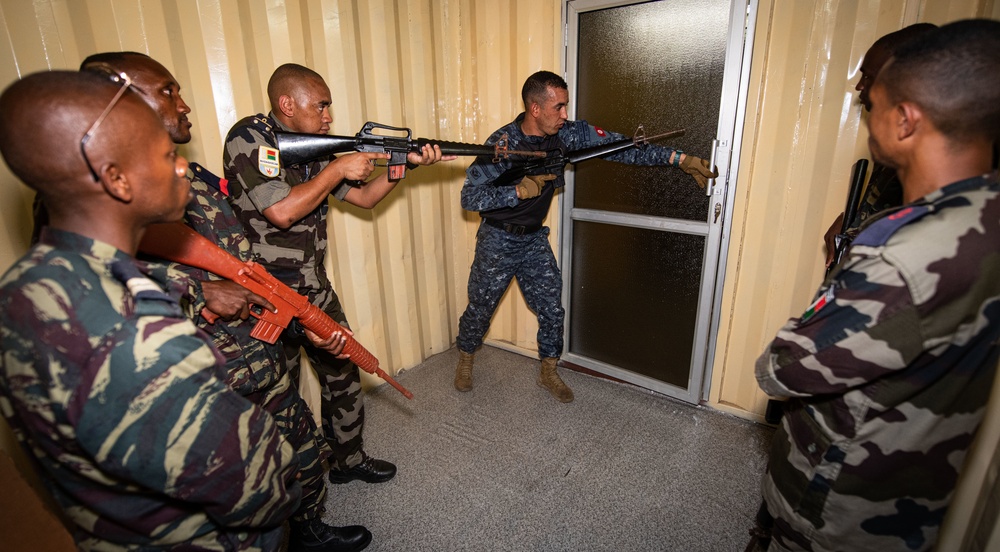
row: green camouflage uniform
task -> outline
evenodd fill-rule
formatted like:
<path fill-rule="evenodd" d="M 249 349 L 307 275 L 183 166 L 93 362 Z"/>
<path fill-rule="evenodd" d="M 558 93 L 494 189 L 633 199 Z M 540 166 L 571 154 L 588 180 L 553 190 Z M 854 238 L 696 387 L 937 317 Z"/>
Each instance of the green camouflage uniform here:
<path fill-rule="evenodd" d="M 345 328 L 349 326 L 338 298 L 326 274 L 324 263 L 327 245 L 327 213 L 330 205 L 326 202 L 284 231 L 272 225 L 262 213 L 288 195 L 292 187 L 307 181 L 321 171 L 332 158 L 279 169 L 280 152 L 270 160 L 274 168 L 271 176 L 264 174 L 268 167 L 264 156 L 259 156 L 260 149 L 277 147 L 272 129 L 288 130 L 270 116 L 258 115 L 238 121 L 228 133 L 224 153 L 224 173 L 231 186 L 230 204 L 246 230 L 256 260 L 278 279 L 302 294 Z M 356 365 L 315 348 L 305 338 L 286 335 L 282 337 L 289 368 L 298 379 L 300 347 L 304 348 L 320 380 L 322 397 L 321 416 L 327 441 L 333 450 L 332 464 L 338 469 L 348 469 L 362 462 L 364 411 L 359 372 Z M 343 182 L 334 191 L 333 196 L 342 201 L 350 188 Z"/>
<path fill-rule="evenodd" d="M 77 545 L 86 550 L 190 549 L 221 550 L 275 550 L 281 543 L 281 523 L 298 507 L 302 488 L 294 478 L 299 467 L 295 452 L 281 436 L 271 416 L 224 385 L 223 360 L 203 333 L 186 318 L 175 298 L 181 290 L 161 291 L 168 284 L 144 277 L 140 263 L 112 246 L 71 233 L 46 228 L 38 243 L 0 279 L 0 405 L 19 439 L 38 462 L 42 477 L 74 526 Z"/>
<path fill-rule="evenodd" d="M 882 552 L 932 549 L 967 451 L 983 415 L 1000 352 L 1000 190 L 994 179 L 975 178 L 955 183 L 903 207 L 880 214 L 862 229 L 843 263 L 830 276 L 804 316 L 788 321 L 755 364 L 760 388 L 772 396 L 791 397 L 773 442 L 762 490 L 768 510 L 776 518 L 770 550 L 877 550 Z"/>
<path fill-rule="evenodd" d="M 280 345 L 272 345 L 252 337 L 253 319 L 225 321 L 219 320 L 212 324 L 198 314 L 206 304 L 199 282 L 221 278 L 203 270 L 171 262 L 171 267 L 189 275 L 189 296 L 196 324 L 213 338 L 214 344 L 226 359 L 227 385 L 271 414 L 283 435 L 295 449 L 301 466 L 299 477 L 303 490 L 302 505 L 293 517 L 296 521 L 316 518 L 322 514 L 326 495 L 324 461 L 331 453 L 306 404 L 299 394 L 285 365 L 283 350 Z M 240 222 L 227 202 L 228 183 L 196 163 L 190 163 L 188 175 L 194 197 L 186 209 L 185 223 L 232 255 L 243 261 L 251 260 L 251 249 Z"/>

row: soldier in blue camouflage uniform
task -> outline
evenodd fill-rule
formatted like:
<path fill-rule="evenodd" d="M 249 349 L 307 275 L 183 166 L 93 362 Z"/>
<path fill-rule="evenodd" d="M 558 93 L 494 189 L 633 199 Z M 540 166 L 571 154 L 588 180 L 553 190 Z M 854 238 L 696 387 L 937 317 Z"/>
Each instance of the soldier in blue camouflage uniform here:
<path fill-rule="evenodd" d="M 344 155 L 288 167 L 282 165 L 273 132 L 277 130 L 326 134 L 330 128 L 330 92 L 322 77 L 310 69 L 294 64 L 286 64 L 276 69 L 267 85 L 272 111 L 267 115 L 260 114 L 239 120 L 228 133 L 224 154 L 224 174 L 232 185 L 230 201 L 236 214 L 243 223 L 257 260 L 277 278 L 308 298 L 345 328 L 349 326 L 338 297 L 327 276 L 324 262 L 327 245 L 328 196 L 365 208 L 372 208 L 393 189 L 396 183 L 383 174 L 368 182 L 362 182 L 372 174 L 374 160 L 388 158 L 388 154 L 364 153 Z M 394 476 L 396 469 L 390 462 L 369 457 L 363 450 L 362 432 L 364 420 L 363 400 L 358 367 L 342 355 L 318 350 L 305 341 L 284 338 L 289 367 L 298 372 L 300 347 L 304 347 L 321 383 L 323 429 L 333 452 L 330 482 L 343 483 L 356 479 L 372 483 L 386 481 Z M 442 159 L 439 148 L 426 147 L 421 154 L 408 154 L 409 166 L 434 163 Z"/>
<path fill-rule="evenodd" d="M 875 162 L 856 215 L 849 223 L 845 233 L 851 239 L 857 236 L 863 223 L 869 218 L 884 210 L 902 205 L 902 187 L 894 169 Z M 871 111 L 871 104 L 869 98 L 870 88 L 879 71 L 896 49 L 909 41 L 919 39 L 922 35 L 935 29 L 935 25 L 928 23 L 918 23 L 886 35 L 878 39 L 864 55 L 860 69 L 861 76 L 855 88 L 859 93 L 859 100 L 865 110 Z M 835 237 L 843 228 L 843 212 L 828 229 L 824 237 L 827 249 L 826 267 L 830 267 L 836 254 Z"/>
<path fill-rule="evenodd" d="M 474 353 L 481 345 L 499 301 L 515 275 L 527 304 L 538 316 L 539 327 L 537 338 L 541 367 L 539 383 L 561 402 L 571 402 L 574 395 L 557 374 L 556 365 L 563 348 L 564 309 L 561 304 L 562 277 L 548 241 L 549 229 L 543 225 L 556 189 L 564 185 L 563 173 L 530 175 L 514 185 L 500 186 L 493 184 L 513 163 L 507 159 L 493 164 L 492 159 L 478 158 L 468 169 L 461 195 L 462 208 L 480 212 L 483 220 L 478 231 L 476 251 L 468 283 L 468 305 L 460 320 L 457 344 L 459 356 L 454 385 L 460 391 L 471 390 Z M 568 90 L 566 82 L 553 72 L 541 71 L 529 76 L 522 89 L 522 97 L 526 110 L 511 123 L 494 132 L 485 143 L 492 145 L 506 135 L 510 149 L 538 151 L 562 148 L 569 152 L 625 137 L 590 125 L 585 121 L 567 121 Z M 637 165 L 670 165 L 679 167 L 693 176 L 702 188 L 714 174 L 706 161 L 671 148 L 649 145 L 608 156 L 608 160 Z"/>
<path fill-rule="evenodd" d="M 76 544 L 83 550 L 276 550 L 282 539 L 281 523 L 298 507 L 302 491 L 295 477 L 299 467 L 295 452 L 282 437 L 271 416 L 225 386 L 223 360 L 206 336 L 184 317 L 175 289 L 165 280 L 158 280 L 133 258 L 144 228 L 152 223 L 179 219 L 190 196 L 184 161 L 157 117 L 119 75 L 117 84 L 92 73 L 48 72 L 30 75 L 10 86 L 0 97 L 0 151 L 14 174 L 41 193 L 51 219 L 36 245 L 0 279 L 0 409 L 40 469 L 40 475 L 72 524 Z"/>
<path fill-rule="evenodd" d="M 874 159 L 897 170 L 903 186 L 905 206 L 884 212 L 863 228 L 841 265 L 832 272 L 805 313 L 787 323 L 757 361 L 755 373 L 763 391 L 790 399 L 774 441 L 762 489 L 765 505 L 761 518 L 774 517 L 770 550 L 847 550 L 912 551 L 933 549 L 968 448 L 983 416 L 1000 354 L 1000 186 L 991 170 L 992 150 L 1000 128 L 1000 91 L 995 82 L 1000 70 L 1000 21 L 972 20 L 948 24 L 899 49 L 878 75 L 870 93 L 869 144 Z"/>
<path fill-rule="evenodd" d="M 323 524 L 321 517 L 326 496 L 324 462 L 330 452 L 306 404 L 299 394 L 286 367 L 281 346 L 268 344 L 251 336 L 253 321 L 249 319 L 249 302 L 273 309 L 265 299 L 234 283 L 197 268 L 171 263 L 171 267 L 187 274 L 188 294 L 192 317 L 201 329 L 212 336 L 213 342 L 226 359 L 227 385 L 271 414 L 283 435 L 295 449 L 300 463 L 298 478 L 303 490 L 302 503 L 291 519 L 291 550 L 360 550 L 371 541 L 371 534 L 361 526 L 338 528 Z M 90 56 L 81 64 L 81 69 L 123 71 L 132 78 L 133 87 L 159 116 L 175 144 L 187 144 L 191 138 L 191 125 L 187 117 L 191 110 L 181 97 L 179 85 L 171 73 L 159 63 L 144 54 L 132 52 L 109 52 Z M 250 245 L 243 232 L 242 225 L 227 202 L 228 183 L 196 163 L 190 163 L 188 172 L 193 198 L 186 208 L 184 220 L 188 225 L 232 255 L 245 261 L 250 259 Z M 200 315 L 205 307 L 222 319 L 211 323 Z"/>

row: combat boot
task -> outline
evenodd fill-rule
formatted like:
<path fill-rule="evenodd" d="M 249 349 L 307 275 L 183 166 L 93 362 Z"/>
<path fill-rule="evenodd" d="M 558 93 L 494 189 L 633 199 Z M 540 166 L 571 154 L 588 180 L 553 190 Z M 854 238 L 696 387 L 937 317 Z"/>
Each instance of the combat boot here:
<path fill-rule="evenodd" d="M 459 360 L 457 365 L 454 385 L 457 390 L 465 392 L 472 390 L 472 372 L 474 360 L 474 353 L 469 353 L 459 350 Z"/>
<path fill-rule="evenodd" d="M 300 521 L 290 520 L 289 552 L 356 552 L 362 550 L 368 546 L 372 539 L 372 535 L 364 526 L 356 526 L 336 527 L 325 524 L 319 517 L 311 520 Z"/>
<path fill-rule="evenodd" d="M 572 402 L 574 398 L 573 392 L 568 388 L 557 373 L 556 366 L 558 359 L 557 357 L 542 358 L 540 374 L 538 381 L 538 385 L 547 389 L 555 398 L 561 402 L 566 403 Z"/>

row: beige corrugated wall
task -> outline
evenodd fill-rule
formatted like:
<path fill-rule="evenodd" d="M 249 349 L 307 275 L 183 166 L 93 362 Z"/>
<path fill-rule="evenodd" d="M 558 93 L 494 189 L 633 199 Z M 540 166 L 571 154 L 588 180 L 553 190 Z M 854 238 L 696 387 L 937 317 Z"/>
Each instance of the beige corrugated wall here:
<path fill-rule="evenodd" d="M 416 136 L 479 142 L 520 111 L 519 88 L 527 74 L 543 68 L 562 72 L 562 0 L 0 0 L 0 87 L 38 69 L 74 69 L 90 52 L 131 49 L 149 53 L 174 72 L 193 111 L 194 139 L 181 152 L 215 171 L 221 171 L 222 139 L 234 120 L 266 109 L 265 82 L 275 66 L 290 61 L 312 66 L 327 78 L 334 98 L 333 134 L 354 134 L 366 120 L 411 127 Z M 974 16 L 1000 18 L 997 0 L 760 0 L 739 175 L 710 400 L 715 407 L 749 417 L 760 417 L 765 400 L 752 377 L 753 360 L 784 320 L 801 312 L 822 277 L 822 233 L 843 205 L 851 162 L 866 155 L 866 135 L 853 89 L 861 57 L 876 37 L 916 21 L 944 22 Z M 452 347 L 466 299 L 465 285 L 475 243 L 477 216 L 463 211 L 458 201 L 466 159 L 412 171 L 399 187 L 372 212 L 337 203 L 331 213 L 331 274 L 359 339 L 374 351 L 390 374 Z M 0 168 L 0 201 L 4 207 L 0 235 L 0 268 L 7 267 L 26 250 L 30 228 L 30 194 L 4 167 Z M 532 352 L 537 324 L 516 291 L 508 294 L 488 336 L 497 343 Z M 7 431 L 0 431 L 0 448 L 14 448 Z M 549 216 L 558 240 L 558 209 Z"/>

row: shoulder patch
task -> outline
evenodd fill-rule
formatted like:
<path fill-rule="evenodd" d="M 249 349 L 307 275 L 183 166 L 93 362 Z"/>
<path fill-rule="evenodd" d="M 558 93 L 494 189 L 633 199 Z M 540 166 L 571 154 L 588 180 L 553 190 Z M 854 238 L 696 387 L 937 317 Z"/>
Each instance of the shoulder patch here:
<path fill-rule="evenodd" d="M 168 303 L 175 303 L 174 299 L 168 295 L 154 282 L 142 274 L 140 270 L 133 264 L 123 261 L 117 261 L 112 264 L 111 268 L 113 276 L 120 281 L 125 284 L 130 293 L 137 301 L 148 300 L 164 301 Z"/>
<path fill-rule="evenodd" d="M 271 122 L 268 117 L 262 114 L 258 114 L 251 118 L 251 126 L 264 133 L 270 134 L 273 130 Z"/>
<path fill-rule="evenodd" d="M 853 240 L 852 245 L 871 246 L 875 247 L 884 245 L 894 233 L 904 226 L 917 220 L 932 211 L 929 205 L 918 205 L 920 206 L 907 207 L 877 220 L 863 229 L 857 237 Z"/>
<path fill-rule="evenodd" d="M 272 178 L 278 176 L 280 168 L 279 153 L 279 149 L 261 145 L 258 149 L 258 170 L 264 175 Z"/>
<path fill-rule="evenodd" d="M 189 167 L 196 178 L 205 182 L 211 187 L 221 192 L 223 195 L 228 197 L 230 195 L 229 191 L 228 180 L 224 178 L 219 177 L 199 164 L 194 162 L 189 162 Z"/>

